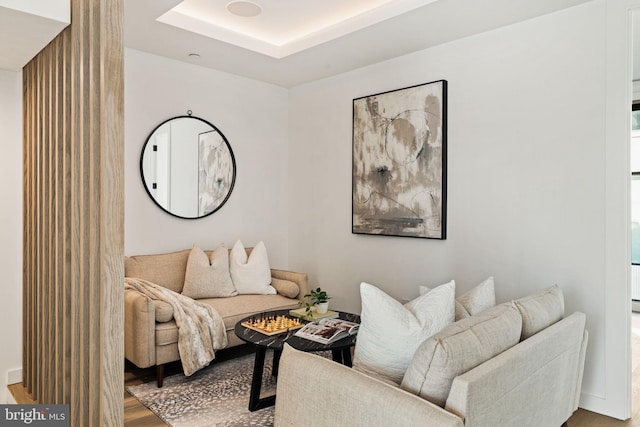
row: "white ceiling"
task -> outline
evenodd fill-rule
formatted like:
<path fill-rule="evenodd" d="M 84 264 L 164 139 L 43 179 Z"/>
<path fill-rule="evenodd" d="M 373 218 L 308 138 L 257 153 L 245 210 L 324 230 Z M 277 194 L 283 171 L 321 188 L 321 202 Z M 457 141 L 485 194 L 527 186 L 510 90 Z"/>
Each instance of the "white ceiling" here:
<path fill-rule="evenodd" d="M 281 58 L 317 45 L 431 3 L 437 0 L 271 0 L 234 0 L 230 4 L 229 0 L 184 0 L 157 19 L 161 22 L 274 57 Z M 256 9 L 260 12 L 257 16 L 236 16 L 228 10 L 227 5 L 232 6 L 242 5 Z"/>
<path fill-rule="evenodd" d="M 125 46 L 286 87 L 291 87 L 402 55 L 583 3 L 591 0 L 250 0 L 263 6 L 263 14 L 253 18 L 241 18 L 228 14 L 225 8 L 228 0 L 125 0 Z M 69 0 L 0 0 L 0 69 L 19 70 L 69 23 Z M 634 81 L 640 81 L 640 12 L 634 12 L 634 19 Z M 189 57 L 189 53 L 199 53 L 199 58 Z M 176 17 L 171 25 L 159 21 L 170 21 Z"/>
<path fill-rule="evenodd" d="M 591 0 L 251 0 L 263 7 L 262 15 L 249 18 L 234 17 L 225 10 L 226 0 L 125 0 L 125 46 L 286 87 L 291 87 L 461 38 L 532 18 L 586 2 Z M 162 21 L 173 20 L 172 26 L 157 20 L 164 15 Z M 175 25 L 193 29 L 188 31 Z M 189 57 L 196 52 L 200 57 Z"/>
<path fill-rule="evenodd" d="M 12 70 L 16 71 L 22 69 L 35 55 L 64 29 L 70 22 L 69 0 L 0 0 L 0 69 Z"/>

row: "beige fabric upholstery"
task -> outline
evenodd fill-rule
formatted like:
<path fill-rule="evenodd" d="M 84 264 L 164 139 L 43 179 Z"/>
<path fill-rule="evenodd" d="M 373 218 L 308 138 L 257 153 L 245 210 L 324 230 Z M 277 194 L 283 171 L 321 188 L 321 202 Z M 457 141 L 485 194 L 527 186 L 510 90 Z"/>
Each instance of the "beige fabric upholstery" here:
<path fill-rule="evenodd" d="M 454 378 L 488 360 L 519 342 L 522 323 L 520 313 L 512 303 L 506 303 L 488 309 L 477 315 L 454 323 L 421 344 L 416 351 L 403 379 L 401 387 L 410 392 L 419 395 L 437 405 L 444 406 Z"/>
<path fill-rule="evenodd" d="M 281 359 L 276 392 L 275 427 L 298 427 L 302 425 L 306 427 L 346 426 L 353 427 L 390 426 L 417 427 L 431 426 L 446 427 L 464 427 L 460 418 L 427 401 L 393 386 L 321 357 L 295 350 L 286 345 Z"/>
<path fill-rule="evenodd" d="M 169 303 L 173 308 L 175 322 L 178 328 L 178 344 L 181 362 L 184 374 L 189 376 L 210 363 L 215 357 L 215 351 L 227 347 L 227 340 L 225 326 L 222 318 L 214 308 L 206 304 L 202 304 L 195 300 L 156 284 L 142 279 L 125 277 L 124 282 L 124 290 L 132 290 L 151 298 Z"/>
<path fill-rule="evenodd" d="M 300 290 L 297 297 L 298 299 L 302 299 L 303 296 L 309 293 L 310 289 L 308 281 L 308 277 L 306 273 L 302 273 L 275 269 L 271 268 L 271 274 L 272 278 L 274 278 L 291 281 L 296 283 Z"/>
<path fill-rule="evenodd" d="M 297 300 L 293 300 L 279 295 L 240 295 L 230 298 L 199 299 L 199 302 L 207 304 L 215 308 L 222 317 L 224 322 L 228 341 L 227 347 L 231 347 L 246 343 L 235 336 L 234 329 L 236 323 L 245 317 L 265 311 L 298 308 Z M 158 364 L 179 360 L 178 345 L 178 330 L 174 320 L 168 322 L 155 324 L 155 334 L 156 356 Z M 140 367 L 146 367 L 154 365 L 142 366 L 135 364 Z"/>
<path fill-rule="evenodd" d="M 294 298 L 298 297 L 300 289 L 297 284 L 291 281 L 287 280 L 274 278 L 272 277 L 271 285 L 276 289 L 277 293 L 286 297 L 290 298 Z"/>
<path fill-rule="evenodd" d="M 182 291 L 184 281 L 187 262 L 189 256 L 190 250 L 185 250 L 177 252 L 154 255 L 144 255 L 125 257 L 125 277 L 133 277 L 146 280 L 157 284 L 179 293 Z"/>
<path fill-rule="evenodd" d="M 446 405 L 446 409 L 465 418 L 465 426 L 474 427 L 515 426 L 524 427 L 559 426 L 568 419 L 576 408 L 575 394 L 581 387 L 581 374 L 585 339 L 585 315 L 581 313 L 574 313 L 474 369 L 454 379 Z"/>
<path fill-rule="evenodd" d="M 155 337 L 155 309 L 152 300 L 134 291 L 125 291 L 124 295 L 125 309 L 125 357 L 137 366 L 143 368 L 149 367 L 156 364 Z"/>
<path fill-rule="evenodd" d="M 535 294 L 516 300 L 515 303 L 521 313 L 523 321 L 521 340 L 524 340 L 563 318 L 564 312 L 564 301 L 562 292 L 558 285 L 554 285 Z"/>
<path fill-rule="evenodd" d="M 168 322 L 173 319 L 173 309 L 171 305 L 163 301 L 157 300 L 152 300 L 155 308 L 155 321 L 161 323 Z"/>
<path fill-rule="evenodd" d="M 237 322 L 243 318 L 260 312 L 285 309 L 298 308 L 298 301 L 279 295 L 239 295 L 232 298 L 201 299 L 197 301 L 211 306 L 216 309 L 223 318 L 227 330 L 232 330 Z"/>
<path fill-rule="evenodd" d="M 168 304 L 145 297 L 134 291 L 125 291 L 125 357 L 141 369 L 174 361 L 180 359 L 177 342 L 178 332 L 173 315 L 173 308 Z M 143 279 L 162 285 L 179 293 L 183 287 L 190 250 L 164 254 L 125 257 L 125 276 Z M 197 301 L 207 301 L 221 314 L 227 332 L 228 348 L 245 343 L 233 334 L 235 323 L 242 318 L 260 312 L 272 310 L 298 308 L 298 300 L 279 295 L 239 295 L 229 298 L 201 299 Z M 308 276 L 303 273 L 271 269 L 272 279 L 288 281 L 287 286 L 296 285 L 298 290 L 295 294 L 301 296 L 309 292 Z M 246 248 L 247 255 L 251 253 L 252 248 Z M 204 251 L 209 257 L 213 251 Z M 295 292 L 291 287 L 288 292 Z"/>
<path fill-rule="evenodd" d="M 175 321 L 173 320 L 171 321 L 157 324 L 155 331 L 155 339 L 156 345 L 161 346 L 172 344 L 178 342 L 178 329 Z"/>
<path fill-rule="evenodd" d="M 230 297 L 238 294 L 232 281 L 229 268 L 229 253 L 226 248 L 220 247 L 208 254 L 195 245 L 190 252 L 187 263 L 182 294 L 194 299 L 203 298 Z"/>
<path fill-rule="evenodd" d="M 455 321 L 467 318 L 471 316 L 479 313 L 488 308 L 495 306 L 495 293 L 494 278 L 491 276 L 470 290 L 456 298 L 455 303 Z M 421 295 L 429 292 L 431 288 L 424 286 L 420 286 L 419 291 Z"/>
<path fill-rule="evenodd" d="M 584 366 L 584 358 L 588 336 L 585 330 L 585 316 L 581 313 L 574 313 L 526 340 L 519 343 L 462 375 L 455 377 L 444 409 L 415 395 L 351 369 L 317 356 L 286 348 L 280 361 L 274 426 L 299 426 L 304 419 L 304 426 L 455 426 L 476 427 L 516 426 L 521 427 L 561 426 L 577 408 Z M 312 404 L 301 404 L 300 395 L 313 400 Z"/>
<path fill-rule="evenodd" d="M 465 293 L 456 298 L 456 320 L 469 317 L 477 314 L 496 305 L 495 296 L 494 277 L 490 277 L 484 281 Z"/>
<path fill-rule="evenodd" d="M 180 360 L 179 348 L 178 348 L 177 342 L 172 344 L 166 345 L 157 345 L 155 349 L 156 353 L 156 364 L 159 365 Z"/>

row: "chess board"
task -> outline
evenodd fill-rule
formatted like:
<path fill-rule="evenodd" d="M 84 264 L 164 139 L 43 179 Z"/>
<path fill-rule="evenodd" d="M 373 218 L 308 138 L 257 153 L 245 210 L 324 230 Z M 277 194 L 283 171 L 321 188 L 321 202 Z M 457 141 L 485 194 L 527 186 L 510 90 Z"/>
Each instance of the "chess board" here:
<path fill-rule="evenodd" d="M 269 336 L 278 334 L 303 327 L 305 323 L 301 319 L 288 317 L 289 316 L 280 315 L 276 316 L 260 317 L 251 318 L 241 323 L 246 328 L 257 331 L 261 333 Z"/>

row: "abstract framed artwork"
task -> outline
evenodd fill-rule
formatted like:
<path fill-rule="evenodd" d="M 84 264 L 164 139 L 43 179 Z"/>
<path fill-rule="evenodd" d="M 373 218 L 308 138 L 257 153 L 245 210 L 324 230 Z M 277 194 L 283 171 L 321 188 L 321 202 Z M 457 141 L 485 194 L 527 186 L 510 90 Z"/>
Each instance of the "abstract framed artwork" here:
<path fill-rule="evenodd" d="M 198 216 L 204 216 L 216 211 L 227 201 L 235 183 L 235 159 L 227 140 L 218 129 L 198 134 Z"/>
<path fill-rule="evenodd" d="M 353 99 L 353 155 L 352 178 L 352 232 L 356 234 L 386 235 L 434 239 L 446 239 L 447 110 L 447 80 L 441 80 L 406 88 Z"/>

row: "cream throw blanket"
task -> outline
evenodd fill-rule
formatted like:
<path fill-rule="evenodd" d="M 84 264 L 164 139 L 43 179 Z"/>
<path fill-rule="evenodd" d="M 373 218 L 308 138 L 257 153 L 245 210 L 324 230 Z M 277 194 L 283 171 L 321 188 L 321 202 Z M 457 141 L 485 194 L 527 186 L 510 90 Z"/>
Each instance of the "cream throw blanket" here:
<path fill-rule="evenodd" d="M 201 303 L 151 282 L 140 279 L 126 277 L 125 282 L 125 290 L 130 289 L 138 292 L 152 299 L 166 302 L 173 307 L 173 315 L 178 328 L 178 346 L 184 373 L 188 377 L 210 363 L 215 357 L 214 350 L 224 348 L 228 343 L 223 319 L 213 307 Z"/>

